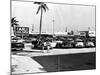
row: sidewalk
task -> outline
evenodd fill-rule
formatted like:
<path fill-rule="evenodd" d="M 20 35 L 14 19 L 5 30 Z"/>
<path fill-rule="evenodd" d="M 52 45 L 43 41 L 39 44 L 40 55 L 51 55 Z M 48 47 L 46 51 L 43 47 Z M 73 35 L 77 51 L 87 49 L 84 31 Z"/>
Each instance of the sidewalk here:
<path fill-rule="evenodd" d="M 44 54 L 41 50 L 35 49 L 31 49 L 31 44 L 26 44 L 24 50 L 23 48 L 23 52 L 16 53 L 19 55 L 32 57 L 39 56 L 45 56 L 56 55 L 69 54 L 82 53 L 95 52 L 97 50 L 94 48 L 80 48 L 66 49 L 55 49 L 55 48 L 50 50 L 49 54 L 48 52 L 47 54 L 47 50 L 44 50 Z"/>
<path fill-rule="evenodd" d="M 12 72 L 12 74 L 25 73 L 33 73 L 42 72 L 46 72 L 40 64 L 34 60 L 29 57 L 23 56 L 12 55 L 12 66 L 17 66 L 14 68 L 14 72 Z"/>
<path fill-rule="evenodd" d="M 53 49 L 49 51 L 51 52 L 47 53 L 47 50 L 44 50 L 44 54 L 41 50 L 31 49 L 24 49 L 23 52 L 16 53 L 19 55 L 20 55 L 24 56 L 22 55 L 31 57 L 35 56 L 33 57 L 38 56 L 45 56 L 56 55 L 69 54 L 82 53 L 95 52 L 96 51 L 95 48 L 82 48 L 80 49 Z"/>

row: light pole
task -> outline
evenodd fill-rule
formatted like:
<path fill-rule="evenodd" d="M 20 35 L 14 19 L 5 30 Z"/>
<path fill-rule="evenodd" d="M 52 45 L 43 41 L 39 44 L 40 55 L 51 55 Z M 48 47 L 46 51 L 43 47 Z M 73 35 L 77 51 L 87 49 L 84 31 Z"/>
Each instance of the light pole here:
<path fill-rule="evenodd" d="M 65 31 L 66 33 L 68 30 L 67 25 Z"/>
<path fill-rule="evenodd" d="M 34 29 L 34 24 L 32 25 L 32 29 L 31 33 L 33 33 Z"/>
<path fill-rule="evenodd" d="M 88 31 L 90 31 L 90 27 L 88 27 Z"/>
<path fill-rule="evenodd" d="M 54 21 L 55 23 L 54 17 L 52 21 L 53 21 L 53 36 L 54 34 Z"/>

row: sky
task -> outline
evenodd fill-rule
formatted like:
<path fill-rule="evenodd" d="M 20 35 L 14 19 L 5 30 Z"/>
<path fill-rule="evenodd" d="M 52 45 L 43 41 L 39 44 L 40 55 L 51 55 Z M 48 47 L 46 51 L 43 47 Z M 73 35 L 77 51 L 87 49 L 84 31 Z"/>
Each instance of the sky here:
<path fill-rule="evenodd" d="M 74 5 L 62 4 L 58 4 L 46 3 L 49 9 L 49 10 L 46 11 L 48 12 L 44 12 L 43 15 L 42 28 L 42 32 L 46 32 L 53 33 L 53 26 L 54 28 L 54 32 L 65 32 L 66 28 L 67 28 L 68 31 L 74 30 L 75 31 L 80 30 L 78 31 L 83 31 L 88 30 L 88 27 L 90 27 L 90 30 L 95 30 L 95 7 L 93 6 L 86 6 Z M 16 17 L 17 18 L 15 19 L 19 21 L 19 25 L 22 26 L 29 27 L 30 29 L 30 33 L 32 29 L 32 25 L 34 25 L 34 32 L 39 32 L 40 20 L 40 12 L 36 16 L 37 8 L 38 10 L 38 5 L 34 4 L 31 2 L 24 2 L 16 1 L 12 1 L 12 8 L 11 13 L 12 11 L 12 17 Z M 54 24 L 53 22 L 54 19 Z"/>

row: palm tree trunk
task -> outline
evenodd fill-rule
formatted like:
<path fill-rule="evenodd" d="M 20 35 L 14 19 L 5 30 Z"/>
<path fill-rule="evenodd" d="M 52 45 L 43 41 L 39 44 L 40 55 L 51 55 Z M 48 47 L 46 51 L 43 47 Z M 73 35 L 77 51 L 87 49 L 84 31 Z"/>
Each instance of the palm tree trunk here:
<path fill-rule="evenodd" d="M 41 12 L 40 21 L 40 25 L 39 34 L 41 37 L 41 33 L 42 25 L 42 21 L 43 9 L 41 7 Z"/>

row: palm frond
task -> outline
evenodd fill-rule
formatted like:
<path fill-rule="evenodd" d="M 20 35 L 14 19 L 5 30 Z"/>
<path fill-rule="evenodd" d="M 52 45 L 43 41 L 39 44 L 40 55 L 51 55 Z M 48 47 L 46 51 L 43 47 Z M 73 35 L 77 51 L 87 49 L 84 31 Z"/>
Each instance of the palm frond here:
<path fill-rule="evenodd" d="M 15 24 L 17 26 L 20 24 Z"/>
<path fill-rule="evenodd" d="M 45 3 L 44 5 L 47 10 L 49 10 L 49 9 Z"/>
<path fill-rule="evenodd" d="M 17 17 L 13 17 L 11 20 L 11 26 L 13 27 L 14 26 L 18 26 L 18 22 L 20 22 L 15 19 Z"/>
<path fill-rule="evenodd" d="M 44 5 L 40 6 L 43 8 L 46 13 L 46 9 Z"/>
<path fill-rule="evenodd" d="M 38 14 L 41 8 L 41 6 L 39 6 L 37 11 L 36 14 Z"/>
<path fill-rule="evenodd" d="M 34 4 L 41 4 L 43 2 L 34 2 Z"/>
<path fill-rule="evenodd" d="M 20 21 L 14 20 L 16 23 Z"/>
<path fill-rule="evenodd" d="M 16 17 L 14 17 L 11 19 L 11 23 L 13 23 Z"/>

